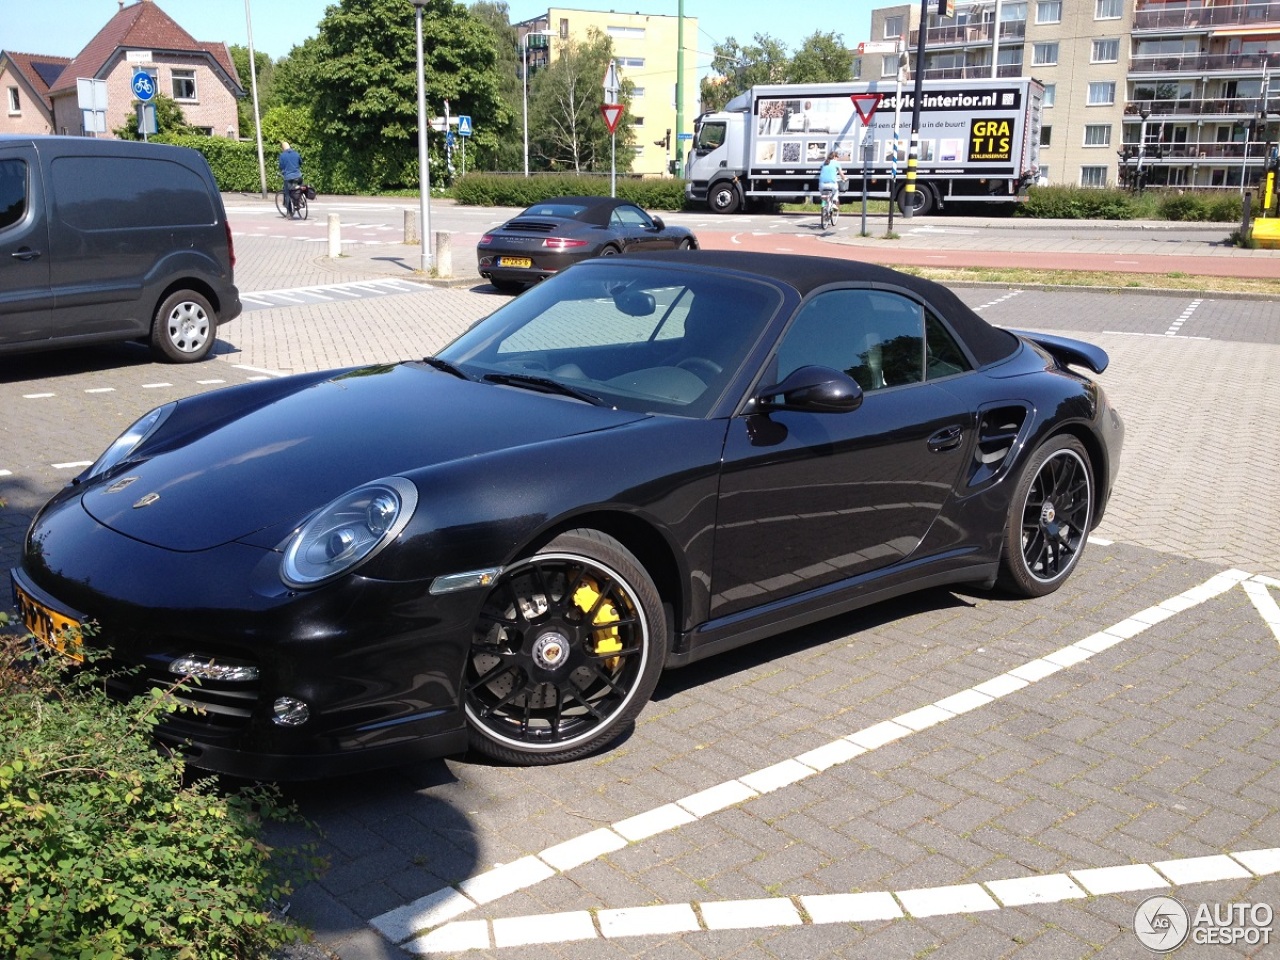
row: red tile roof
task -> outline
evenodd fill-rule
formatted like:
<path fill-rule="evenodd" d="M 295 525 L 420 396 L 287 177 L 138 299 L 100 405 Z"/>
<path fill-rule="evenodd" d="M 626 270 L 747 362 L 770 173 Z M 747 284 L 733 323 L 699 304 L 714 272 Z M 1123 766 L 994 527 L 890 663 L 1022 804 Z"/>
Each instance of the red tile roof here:
<path fill-rule="evenodd" d="M 9 51 L 0 51 L 23 77 L 43 102 L 46 108 L 52 110 L 52 105 L 48 95 L 51 80 L 55 82 L 60 74 L 71 62 L 70 58 L 31 54 Z"/>
<path fill-rule="evenodd" d="M 96 78 L 101 70 L 124 48 L 168 52 L 204 53 L 211 57 L 236 87 L 236 91 L 242 93 L 237 72 L 225 43 L 202 43 L 197 41 L 151 0 L 140 1 L 121 8 L 70 63 L 50 89 L 51 95 L 76 90 L 76 77 Z"/>

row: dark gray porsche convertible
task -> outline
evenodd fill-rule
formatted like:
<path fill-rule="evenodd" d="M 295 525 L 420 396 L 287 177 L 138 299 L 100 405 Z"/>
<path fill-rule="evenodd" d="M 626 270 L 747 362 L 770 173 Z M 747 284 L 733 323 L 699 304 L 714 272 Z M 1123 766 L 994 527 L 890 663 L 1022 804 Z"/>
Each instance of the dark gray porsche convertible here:
<path fill-rule="evenodd" d="M 18 611 L 37 640 L 75 656 L 80 643 L 109 645 L 113 661 L 139 668 L 117 677 L 123 694 L 191 678 L 183 697 L 202 710 L 174 715 L 160 732 L 197 766 L 257 778 L 312 777 L 473 749 L 511 763 L 575 760 L 614 741 L 642 711 L 663 670 L 919 587 L 969 583 L 1033 598 L 1060 588 L 1076 566 L 1112 491 L 1124 429 L 1102 390 L 1081 368 L 1101 373 L 1108 357 L 1085 342 L 993 328 L 943 287 L 883 268 L 831 259 L 698 251 L 621 257 L 585 262 L 508 303 L 428 359 L 263 381 L 183 399 L 149 412 L 37 515 L 12 578 Z M 75 627 L 97 623 L 91 639 Z"/>
<path fill-rule="evenodd" d="M 669 249 L 690 250 L 699 247 L 694 233 L 683 227 L 667 224 L 624 199 L 594 196 L 557 197 L 532 205 L 512 219 L 484 234 L 477 245 L 478 272 L 501 291 L 517 292 L 582 260 L 631 252 L 650 252 Z"/>

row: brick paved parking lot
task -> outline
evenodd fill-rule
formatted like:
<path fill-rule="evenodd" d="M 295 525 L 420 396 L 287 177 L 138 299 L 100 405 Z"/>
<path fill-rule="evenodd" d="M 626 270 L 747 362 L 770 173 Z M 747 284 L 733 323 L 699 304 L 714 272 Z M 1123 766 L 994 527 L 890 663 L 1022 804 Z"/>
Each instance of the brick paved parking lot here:
<path fill-rule="evenodd" d="M 1071 582 L 1052 597 L 1014 603 L 984 592 L 934 590 L 781 636 L 667 675 L 629 738 L 606 754 L 560 767 L 512 770 L 466 756 L 355 778 L 287 788 L 318 829 L 278 839 L 317 839 L 331 864 L 325 876 L 296 895 L 291 912 L 318 931 L 318 944 L 297 954 L 358 960 L 412 955 L 486 957 L 996 958 L 1151 957 L 1134 932 L 1135 910 L 1153 893 L 1175 896 L 1183 905 L 1280 904 L 1280 698 L 1275 682 L 1280 664 L 1280 514 L 1271 503 L 1280 450 L 1272 415 L 1280 406 L 1280 306 L 1266 302 L 964 288 L 962 297 L 995 323 L 1088 335 L 1114 357 L 1102 381 L 1127 421 L 1125 458 L 1111 510 Z M 174 397 L 280 373 L 425 355 L 506 298 L 465 286 L 258 309 L 227 326 L 217 359 L 194 368 L 157 365 L 133 345 L 0 360 L 0 499 L 0 563 L 10 566 L 33 510 L 141 412 Z M 386 276 L 384 267 L 317 257 L 314 248 L 264 237 L 237 239 L 244 293 Z M 1187 943 L 1179 957 L 1275 956 L 1280 947 L 1242 941 L 1233 946 Z"/>

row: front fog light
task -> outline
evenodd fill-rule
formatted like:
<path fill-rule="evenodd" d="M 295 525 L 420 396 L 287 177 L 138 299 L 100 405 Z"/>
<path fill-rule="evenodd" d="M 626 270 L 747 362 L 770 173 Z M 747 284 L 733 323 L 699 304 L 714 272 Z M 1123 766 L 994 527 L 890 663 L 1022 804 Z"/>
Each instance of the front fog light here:
<path fill-rule="evenodd" d="M 278 725 L 289 727 L 295 727 L 303 725 L 309 720 L 310 710 L 307 704 L 300 700 L 287 696 L 276 699 L 273 705 L 273 722 Z"/>

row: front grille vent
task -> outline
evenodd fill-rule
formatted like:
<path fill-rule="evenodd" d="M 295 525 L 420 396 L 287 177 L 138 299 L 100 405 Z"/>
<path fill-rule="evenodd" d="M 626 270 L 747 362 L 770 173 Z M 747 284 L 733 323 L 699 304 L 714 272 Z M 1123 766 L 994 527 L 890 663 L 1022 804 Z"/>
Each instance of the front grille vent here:
<path fill-rule="evenodd" d="M 513 232 L 550 233 L 554 231 L 558 225 L 554 222 L 517 219 L 508 223 L 504 229 Z"/>

